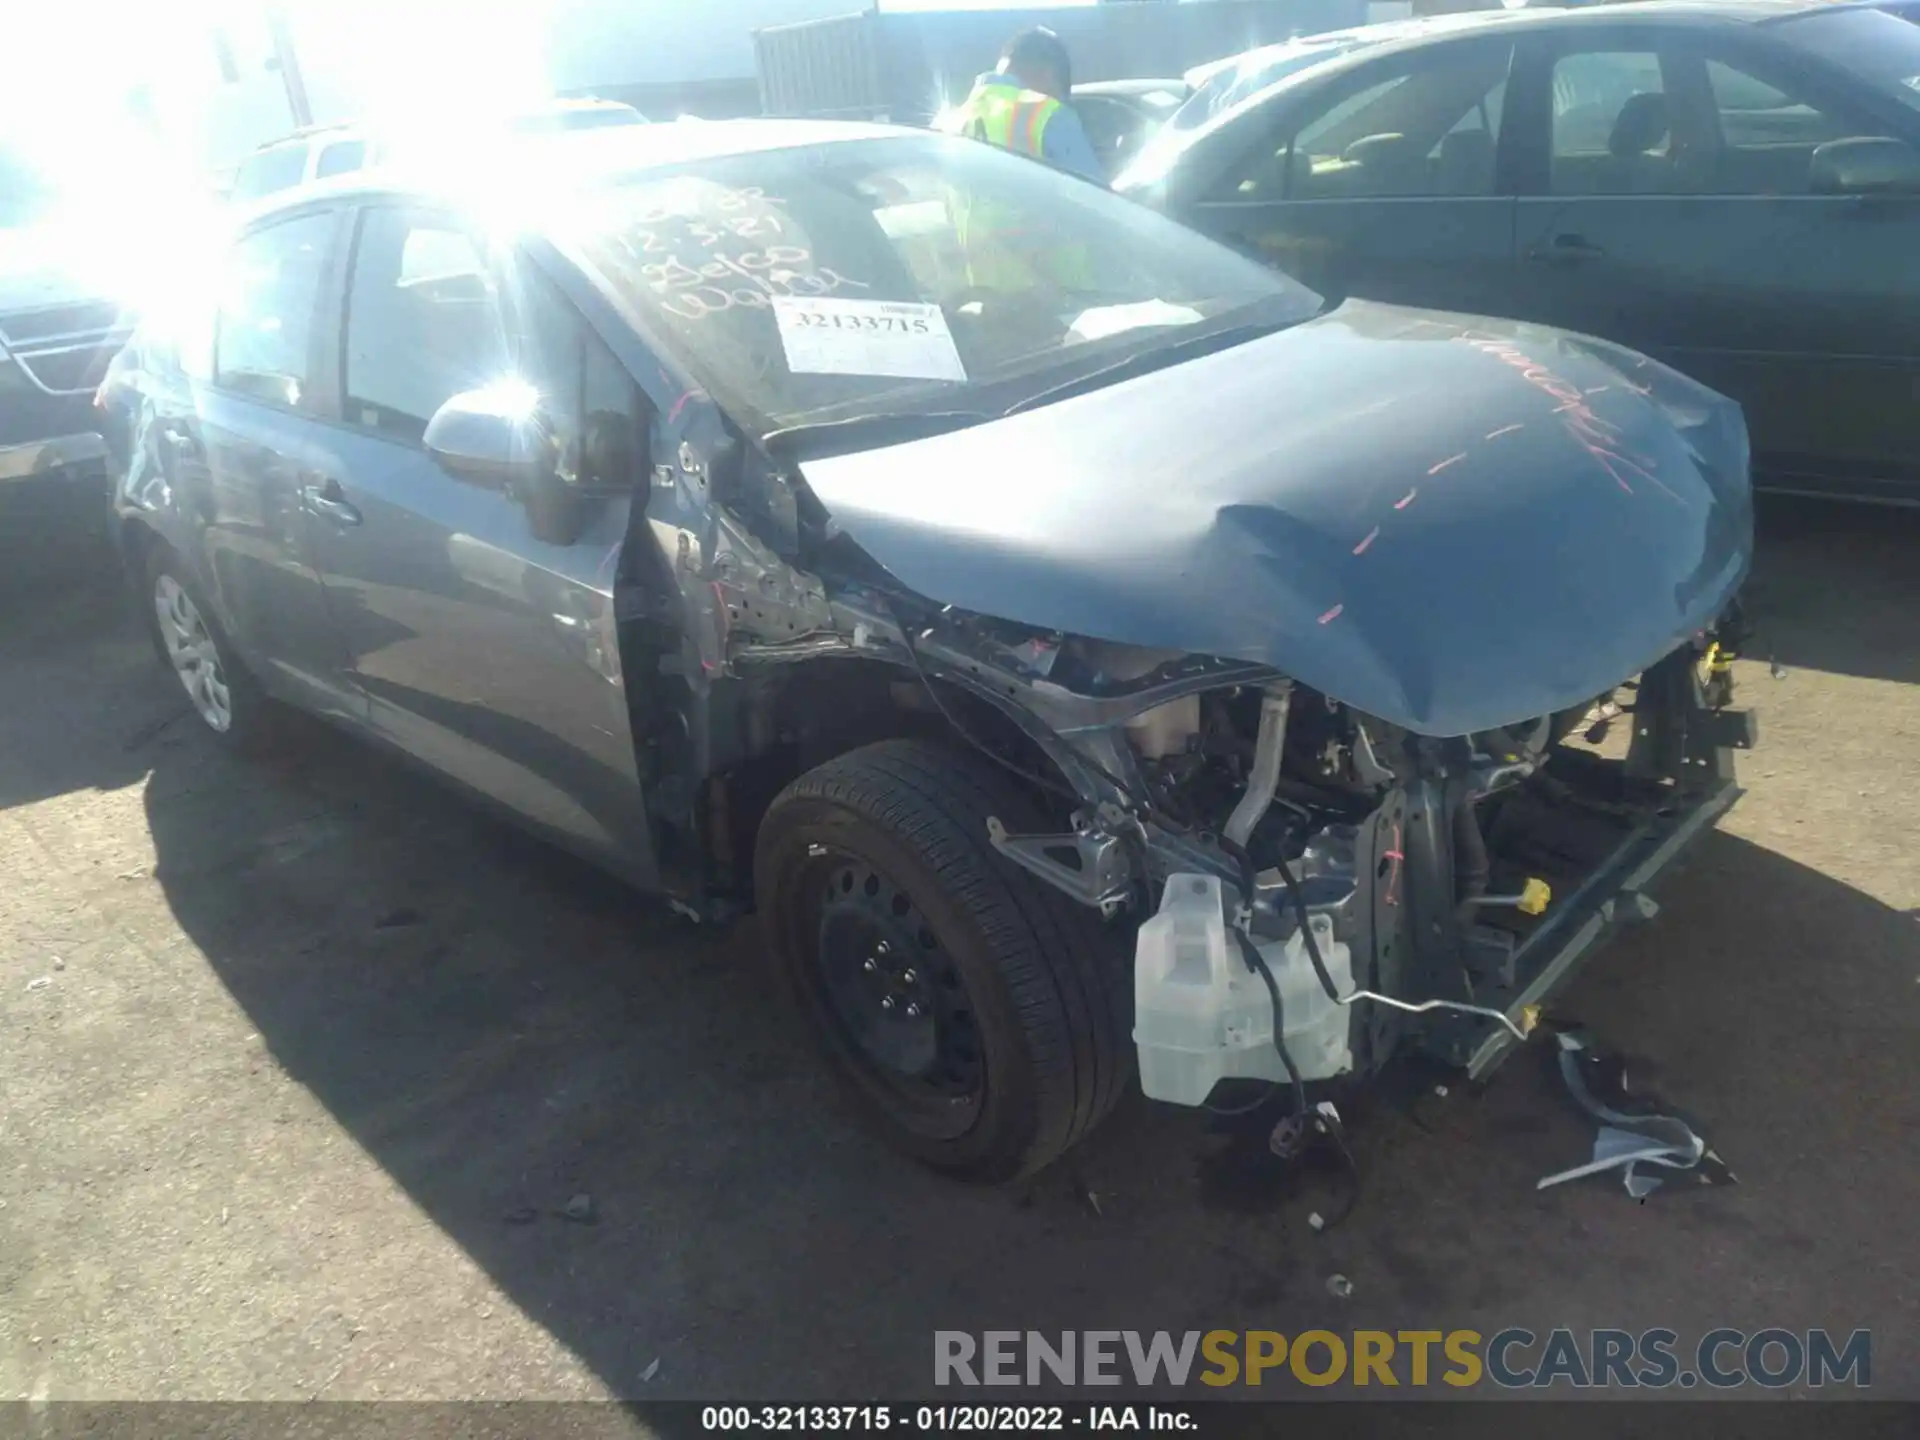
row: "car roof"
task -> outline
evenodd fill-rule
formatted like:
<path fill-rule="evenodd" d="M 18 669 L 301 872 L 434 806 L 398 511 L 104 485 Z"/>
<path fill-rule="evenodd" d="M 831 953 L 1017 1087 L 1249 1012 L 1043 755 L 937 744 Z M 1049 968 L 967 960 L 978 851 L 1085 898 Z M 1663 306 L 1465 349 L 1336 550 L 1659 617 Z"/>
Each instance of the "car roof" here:
<path fill-rule="evenodd" d="M 584 188 L 618 178 L 634 177 L 696 161 L 856 140 L 907 137 L 934 138 L 927 130 L 862 122 L 825 120 L 780 120 L 758 118 L 614 127 L 520 137 L 502 145 L 505 152 L 475 179 L 487 195 L 497 195 L 517 172 L 533 183 Z M 458 183 L 424 165 L 417 172 L 403 163 L 354 172 L 265 196 L 239 220 L 242 228 L 277 213 L 326 199 L 402 196 L 445 200 L 456 204 L 474 197 Z"/>
<path fill-rule="evenodd" d="M 1625 20 L 1667 23 L 1759 23 L 1838 8 L 1834 0 L 1634 0 L 1618 3 L 1595 3 L 1470 11 L 1401 19 L 1305 35 L 1231 56 L 1187 72 L 1189 76 L 1221 70 L 1246 61 L 1342 47 L 1342 53 L 1327 57 L 1328 64 L 1391 47 L 1414 48 L 1429 40 L 1490 30 L 1526 30 L 1613 23 Z M 1857 8 L 1873 8 L 1870 2 Z"/>

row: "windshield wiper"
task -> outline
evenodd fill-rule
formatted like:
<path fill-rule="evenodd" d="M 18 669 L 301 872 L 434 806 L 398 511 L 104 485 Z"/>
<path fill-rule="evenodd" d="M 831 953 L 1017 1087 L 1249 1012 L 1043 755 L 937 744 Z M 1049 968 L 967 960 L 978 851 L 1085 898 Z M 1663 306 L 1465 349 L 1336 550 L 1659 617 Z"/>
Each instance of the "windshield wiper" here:
<path fill-rule="evenodd" d="M 1178 338 L 1020 399 L 1003 412 L 1007 417 L 1111 385 L 1119 381 L 1152 372 L 1215 351 L 1230 348 L 1281 330 L 1297 320 L 1250 323 Z"/>
<path fill-rule="evenodd" d="M 988 422 L 995 417 L 980 411 L 892 411 L 862 414 L 835 420 L 797 424 L 768 432 L 761 441 L 769 453 L 795 460 L 814 459 L 922 439 Z"/>

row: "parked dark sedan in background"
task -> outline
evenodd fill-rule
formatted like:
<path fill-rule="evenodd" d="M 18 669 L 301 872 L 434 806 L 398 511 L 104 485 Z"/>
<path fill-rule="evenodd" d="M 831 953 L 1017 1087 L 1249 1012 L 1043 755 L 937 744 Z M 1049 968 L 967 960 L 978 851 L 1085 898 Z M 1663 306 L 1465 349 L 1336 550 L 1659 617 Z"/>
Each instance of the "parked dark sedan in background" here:
<path fill-rule="evenodd" d="M 1176 79 L 1135 79 L 1084 83 L 1073 88 L 1072 105 L 1079 116 L 1094 149 L 1111 176 L 1120 173 L 1186 100 L 1189 91 L 1184 81 Z"/>
<path fill-rule="evenodd" d="M 625 878 L 710 917 L 752 899 L 775 964 L 861 1108 L 897 1146 L 950 1172 L 996 1179 L 1046 1164 L 1108 1112 L 1132 1073 L 1133 934 L 1167 894 L 1212 935 L 1235 1006 L 1259 1005 L 1226 929 L 1293 998 L 1261 1033 L 1186 1001 L 1210 1073 L 1361 1081 L 1414 1045 L 1482 1072 L 1651 877 L 1735 801 L 1730 752 L 1751 735 L 1727 701 L 1719 628 L 1751 556 L 1746 436 L 1734 406 L 1653 360 L 1555 331 L 1322 297 L 1110 192 L 984 145 L 922 132 L 808 122 L 639 127 L 555 141 L 529 172 L 487 171 L 459 194 L 372 178 L 311 189 L 248 221 L 201 313 L 140 343 L 137 434 L 117 513 L 152 635 L 211 733 L 251 743 L 287 701 L 397 748 Z M 1634 739 L 1624 758 L 1587 745 L 1593 709 L 1636 676 Z M 1193 893 L 1241 897 L 1196 916 Z"/>
<path fill-rule="evenodd" d="M 1868 7 L 1757 0 L 1486 13 L 1390 27 L 1385 38 L 1301 71 L 1197 129 L 1165 131 L 1118 185 L 1327 292 L 1534 320 L 1607 337 L 1658 357 L 1744 404 L 1753 436 L 1757 482 L 1781 489 L 1882 500 L 1920 501 L 1920 58 L 1920 29 Z"/>
<path fill-rule="evenodd" d="M 111 441 L 120 435 L 113 416 L 93 404 L 110 362 L 130 335 L 131 320 L 109 286 L 83 262 L 98 249 L 103 231 L 70 218 L 62 179 L 19 148 L 0 144 L 0 585 L 49 579 L 82 548 L 104 541 Z"/>

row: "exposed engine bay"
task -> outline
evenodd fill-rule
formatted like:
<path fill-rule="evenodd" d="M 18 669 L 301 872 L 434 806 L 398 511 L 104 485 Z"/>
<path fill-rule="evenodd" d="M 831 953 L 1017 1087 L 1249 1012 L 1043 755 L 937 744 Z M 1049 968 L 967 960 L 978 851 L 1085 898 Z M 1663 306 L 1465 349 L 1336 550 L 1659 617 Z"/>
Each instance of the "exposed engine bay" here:
<path fill-rule="evenodd" d="M 1706 633 L 1619 686 L 1561 713 L 1459 738 L 1427 737 L 1366 715 L 1266 667 L 1054 635 L 914 601 L 853 584 L 817 602 L 832 614 L 832 631 L 734 650 L 740 674 L 772 673 L 794 662 L 865 656 L 905 670 L 890 685 L 895 703 L 926 709 L 1042 791 L 1062 826 L 1051 833 L 1010 833 L 996 820 L 990 840 L 1004 857 L 1122 926 L 1136 926 L 1135 1023 L 1143 1085 L 1152 1097 L 1198 1106 L 1224 1078 L 1314 1082 L 1372 1074 L 1408 1047 L 1482 1073 L 1530 1029 L 1541 1002 L 1609 926 L 1654 912 L 1642 882 L 1735 801 L 1729 750 L 1752 744 L 1751 717 L 1729 710 L 1728 647 Z"/>

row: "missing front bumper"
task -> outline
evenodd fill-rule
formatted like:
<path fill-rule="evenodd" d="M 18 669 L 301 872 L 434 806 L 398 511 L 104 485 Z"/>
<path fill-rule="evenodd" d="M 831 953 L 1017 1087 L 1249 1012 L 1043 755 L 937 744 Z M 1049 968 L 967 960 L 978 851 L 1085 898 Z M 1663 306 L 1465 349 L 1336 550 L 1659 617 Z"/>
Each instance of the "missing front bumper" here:
<path fill-rule="evenodd" d="M 1730 810 L 1744 792 L 1727 782 L 1676 814 L 1653 818 L 1634 828 L 1583 885 L 1555 905 L 1554 912 L 1514 953 L 1515 986 L 1493 1003 L 1515 1022 L 1528 1029 L 1527 1017 L 1561 991 L 1605 939 L 1620 926 L 1651 918 L 1658 908 L 1648 888 L 1665 873 Z M 1509 1030 L 1489 1021 L 1438 1026 L 1427 1034 L 1422 1048 L 1441 1059 L 1462 1066 L 1473 1079 L 1488 1075 L 1518 1043 Z"/>

